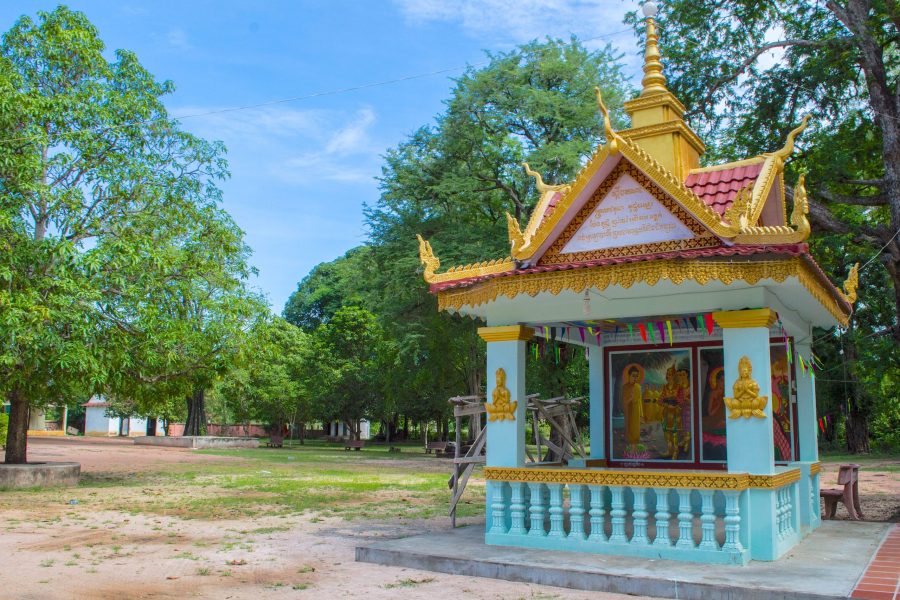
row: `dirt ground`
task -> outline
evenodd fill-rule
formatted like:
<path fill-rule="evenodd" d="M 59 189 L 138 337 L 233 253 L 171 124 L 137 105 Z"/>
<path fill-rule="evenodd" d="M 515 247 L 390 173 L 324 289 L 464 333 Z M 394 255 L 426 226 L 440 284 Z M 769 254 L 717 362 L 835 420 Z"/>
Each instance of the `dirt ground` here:
<path fill-rule="evenodd" d="M 67 498 L 75 494 L 65 492 L 38 495 L 34 506 L 20 505 L 13 509 L 0 509 L 0 598 L 31 599 L 213 598 L 218 599 L 314 598 L 430 599 L 450 597 L 494 599 L 521 598 L 526 599 L 627 598 L 619 595 L 581 592 L 552 587 L 449 575 L 354 562 L 354 547 L 365 542 L 449 528 L 446 518 L 411 521 L 349 520 L 312 514 L 213 521 L 133 512 L 91 509 L 90 503 L 70 504 Z M 176 463 L 220 463 L 240 459 L 199 454 L 185 449 L 136 447 L 127 440 L 70 438 L 30 439 L 30 460 L 79 461 L 85 473 L 144 473 Z M 900 461 L 865 462 L 861 486 L 863 512 L 872 520 L 896 520 L 900 514 Z M 141 488 L 100 487 L 97 493 L 120 494 L 123 499 L 142 493 Z M 823 465 L 823 487 L 835 484 L 837 465 Z M 841 507 L 837 518 L 847 518 Z M 479 520 L 467 519 L 476 527 Z"/>
<path fill-rule="evenodd" d="M 197 598 L 245 600 L 276 598 L 300 598 L 433 599 L 449 597 L 489 599 L 573 599 L 604 598 L 624 600 L 633 596 L 581 592 L 552 587 L 450 575 L 354 562 L 354 548 L 361 543 L 449 528 L 447 518 L 403 522 L 356 521 L 312 515 L 208 521 L 114 511 L 93 511 L 85 504 L 67 504 L 64 492 L 59 501 L 42 503 L 26 509 L 0 511 L 0 598 L 28 600 L 83 599 L 168 599 Z M 133 446 L 128 440 L 46 438 L 29 440 L 30 461 L 78 461 L 84 473 L 128 473 L 162 468 L 172 463 L 240 460 L 232 458 L 197 454 L 189 450 Z M 102 489 L 110 494 L 132 494 L 136 491 L 112 486 Z"/>

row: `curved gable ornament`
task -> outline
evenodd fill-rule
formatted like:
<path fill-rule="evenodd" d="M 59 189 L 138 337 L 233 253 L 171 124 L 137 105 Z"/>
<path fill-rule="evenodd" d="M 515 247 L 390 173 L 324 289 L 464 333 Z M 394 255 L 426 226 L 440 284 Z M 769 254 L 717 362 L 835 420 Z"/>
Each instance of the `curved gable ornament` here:
<path fill-rule="evenodd" d="M 733 419 L 754 417 L 763 419 L 767 416 L 763 411 L 768 401 L 768 396 L 759 396 L 759 384 L 751 378 L 752 370 L 752 365 L 748 356 L 740 357 L 738 368 L 739 376 L 733 385 L 733 397 L 723 399 L 730 412 L 729 418 Z"/>

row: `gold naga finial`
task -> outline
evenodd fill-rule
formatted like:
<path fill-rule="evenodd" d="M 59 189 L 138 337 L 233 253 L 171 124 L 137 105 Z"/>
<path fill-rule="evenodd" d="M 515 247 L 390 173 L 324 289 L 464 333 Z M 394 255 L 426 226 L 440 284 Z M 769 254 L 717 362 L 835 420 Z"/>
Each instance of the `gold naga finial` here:
<path fill-rule="evenodd" d="M 543 180 L 541 174 L 531 169 L 527 162 L 523 162 L 522 165 L 528 175 L 535 179 L 535 184 L 538 190 L 541 195 L 549 191 L 555 191 L 564 192 L 571 188 L 571 186 L 566 184 L 552 185 L 546 184 Z"/>
<path fill-rule="evenodd" d="M 511 247 L 511 251 L 514 256 L 526 246 L 530 243 L 530 237 L 527 237 L 521 230 L 517 219 L 507 212 L 506 214 L 508 229 L 508 234 Z"/>
<path fill-rule="evenodd" d="M 811 231 L 811 226 L 806 216 L 809 212 L 809 206 L 807 192 L 805 186 L 805 174 L 801 173 L 794 188 L 794 205 L 791 217 L 791 223 L 803 237 L 804 240 L 808 237 Z"/>
<path fill-rule="evenodd" d="M 433 253 L 430 243 L 423 239 L 421 235 L 417 234 L 416 237 L 419 243 L 419 255 L 421 264 L 424 266 L 424 280 L 430 284 L 434 277 L 435 272 L 440 266 L 440 261 Z"/>
<path fill-rule="evenodd" d="M 795 143 L 795 139 L 799 134 L 805 130 L 812 115 L 805 115 L 802 119 L 801 124 L 790 132 L 787 137 L 785 145 L 783 148 L 773 153 L 775 156 L 783 161 L 787 159 L 793 152 Z"/>
<path fill-rule="evenodd" d="M 843 294 L 845 298 L 851 305 L 855 303 L 858 297 L 857 292 L 859 281 L 859 263 L 856 263 L 849 272 L 847 280 L 843 283 Z"/>
<path fill-rule="evenodd" d="M 617 149 L 616 137 L 615 132 L 612 127 L 609 112 L 603 101 L 601 89 L 598 85 L 595 89 L 596 98 L 599 108 L 603 117 L 605 133 L 610 150 L 610 154 L 614 154 Z"/>
<path fill-rule="evenodd" d="M 646 32 L 645 53 L 643 70 L 642 89 L 640 96 L 645 96 L 668 92 L 666 85 L 666 79 L 663 73 L 663 66 L 660 60 L 660 56 L 655 18 L 658 12 L 658 6 L 652 2 L 647 2 L 641 7 L 646 18 Z"/>

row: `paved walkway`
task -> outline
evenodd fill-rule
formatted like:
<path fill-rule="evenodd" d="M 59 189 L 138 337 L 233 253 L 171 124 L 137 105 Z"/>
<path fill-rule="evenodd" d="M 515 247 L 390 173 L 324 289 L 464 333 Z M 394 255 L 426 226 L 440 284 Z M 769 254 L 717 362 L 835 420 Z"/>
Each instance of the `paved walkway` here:
<path fill-rule="evenodd" d="M 851 598 L 861 600 L 900 600 L 900 525 L 895 525 L 883 542 L 854 589 Z"/>
<path fill-rule="evenodd" d="M 825 521 L 823 525 L 778 561 L 751 561 L 747 566 L 711 565 L 676 561 L 639 559 L 631 557 L 492 546 L 484 544 L 483 526 L 470 526 L 452 531 L 414 536 L 357 547 L 355 556 L 358 561 L 464 575 L 536 583 L 560 587 L 668 598 L 714 600 L 820 600 L 845 599 L 851 596 L 858 582 L 868 582 L 867 569 L 892 565 L 898 569 L 897 546 L 882 542 L 893 525 L 886 523 L 842 521 Z M 894 599 L 889 595 L 853 597 L 870 600 Z M 881 547 L 886 553 L 872 560 Z"/>

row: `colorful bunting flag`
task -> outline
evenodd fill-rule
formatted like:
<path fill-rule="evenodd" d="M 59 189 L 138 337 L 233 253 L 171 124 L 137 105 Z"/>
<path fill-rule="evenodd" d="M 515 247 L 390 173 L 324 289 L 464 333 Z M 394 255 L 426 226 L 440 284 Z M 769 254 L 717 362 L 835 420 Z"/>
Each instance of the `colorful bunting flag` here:
<path fill-rule="evenodd" d="M 714 321 L 711 313 L 707 313 L 703 315 L 705 322 L 708 335 L 712 335 L 714 328 Z"/>
<path fill-rule="evenodd" d="M 647 341 L 647 331 L 645 326 L 643 323 L 639 323 L 638 326 L 640 335 L 644 343 L 648 342 Z"/>
<path fill-rule="evenodd" d="M 671 322 L 667 320 L 666 322 L 666 326 L 668 333 L 670 346 L 674 345 L 673 344 L 673 336 Z"/>

